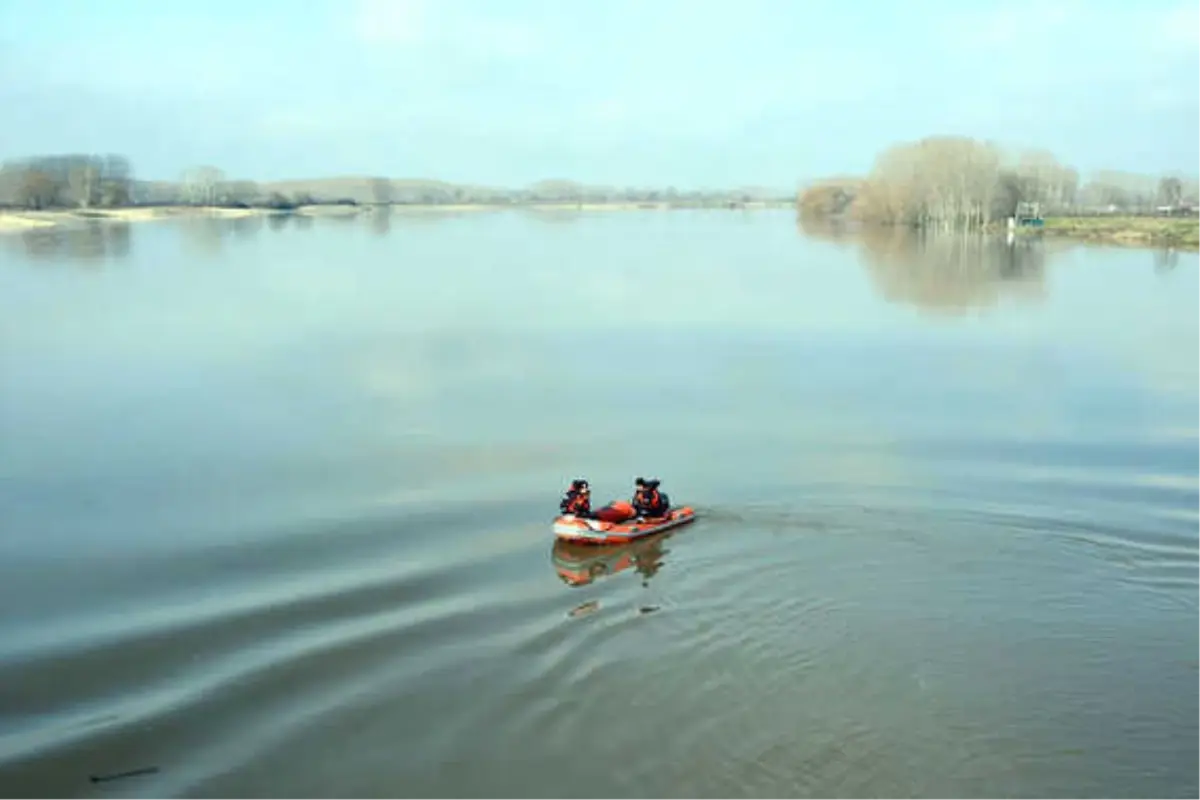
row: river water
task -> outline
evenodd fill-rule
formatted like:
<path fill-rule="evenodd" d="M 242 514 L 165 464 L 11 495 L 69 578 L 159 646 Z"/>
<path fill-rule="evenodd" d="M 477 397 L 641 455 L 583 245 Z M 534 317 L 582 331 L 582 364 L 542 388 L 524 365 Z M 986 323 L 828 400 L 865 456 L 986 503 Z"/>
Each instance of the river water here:
<path fill-rule="evenodd" d="M 0 440 L 0 792 L 22 796 L 1196 796 L 1198 789 L 1198 267 L 1196 254 L 1041 243 L 932 241 L 799 230 L 790 211 L 397 214 L 351 219 L 194 220 L 0 236 Z M 656 475 L 675 503 L 696 507 L 700 519 L 667 538 L 602 550 L 555 546 L 549 525 L 568 480 L 586 476 L 599 500 L 629 496 L 635 475 Z"/>

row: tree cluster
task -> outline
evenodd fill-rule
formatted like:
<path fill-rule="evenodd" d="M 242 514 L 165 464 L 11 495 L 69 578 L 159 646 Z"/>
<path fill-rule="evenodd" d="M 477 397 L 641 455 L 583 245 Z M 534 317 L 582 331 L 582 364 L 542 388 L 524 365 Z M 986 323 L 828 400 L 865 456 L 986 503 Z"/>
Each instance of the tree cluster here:
<path fill-rule="evenodd" d="M 10 204 L 32 209 L 111 207 L 129 205 L 131 198 L 132 172 L 129 160 L 119 155 L 101 155 L 67 154 L 34 157 L 5 163 L 0 169 L 0 184 Z"/>
<path fill-rule="evenodd" d="M 802 190 L 797 197 L 797 210 L 802 217 L 843 216 L 863 222 L 913 227 L 929 230 L 978 230 L 1031 208 L 1045 214 L 1115 211 L 1148 213 L 1162 206 L 1177 207 L 1196 203 L 1196 185 L 1172 176 L 1160 179 L 1117 173 L 1100 173 L 1082 187 L 1076 170 L 1042 149 L 1009 154 L 995 144 L 965 137 L 941 136 L 895 145 L 880 153 L 866 178 L 819 182 Z"/>

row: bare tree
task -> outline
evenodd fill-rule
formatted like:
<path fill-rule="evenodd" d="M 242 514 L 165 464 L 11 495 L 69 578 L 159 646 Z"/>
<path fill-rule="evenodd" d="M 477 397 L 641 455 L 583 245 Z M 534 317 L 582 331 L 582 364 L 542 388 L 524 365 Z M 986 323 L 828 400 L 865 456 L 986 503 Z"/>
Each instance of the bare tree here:
<path fill-rule="evenodd" d="M 250 205 L 257 201 L 261 193 L 259 186 L 254 181 L 241 180 L 237 181 L 227 181 L 219 184 L 218 188 L 220 201 L 230 204 L 239 205 Z"/>
<path fill-rule="evenodd" d="M 131 201 L 132 170 L 127 159 L 118 155 L 100 156 L 77 154 L 38 156 L 6 164 L 0 172 L 8 185 L 17 188 L 15 193 L 22 196 L 22 202 L 38 204 L 43 207 L 48 203 L 77 205 L 85 209 L 95 204 L 108 205 L 124 205 Z"/>
<path fill-rule="evenodd" d="M 18 204 L 24 207 L 36 210 L 46 209 L 57 205 L 60 201 L 60 186 L 51 175 L 45 172 L 36 170 L 29 170 L 24 173 L 16 198 Z"/>
<path fill-rule="evenodd" d="M 840 217 L 848 211 L 861 191 L 863 182 L 853 178 L 840 179 L 832 178 L 817 182 L 802 189 L 797 195 L 797 206 L 799 214 L 806 218 Z"/>
<path fill-rule="evenodd" d="M 1150 176 L 1110 170 L 1096 172 L 1087 185 L 1082 188 L 1080 193 L 1085 204 L 1093 206 L 1114 208 L 1119 211 L 1136 213 L 1150 210 L 1154 203 L 1158 187 L 1158 180 Z"/>
<path fill-rule="evenodd" d="M 1012 172 L 1017 176 L 1022 192 L 1021 201 L 1038 203 L 1043 209 L 1058 211 L 1074 205 L 1078 182 L 1078 173 L 1071 167 L 1061 164 L 1052 153 L 1045 150 L 1031 150 L 1020 154 Z"/>
<path fill-rule="evenodd" d="M 68 177 L 68 184 L 73 195 L 80 208 L 88 208 L 93 204 L 96 194 L 99 181 L 99 170 L 96 164 L 89 159 L 81 159 L 78 163 L 74 164 L 69 168 Z"/>
<path fill-rule="evenodd" d="M 132 168 L 129 160 L 125 156 L 110 154 L 98 159 L 99 177 L 98 200 L 101 204 L 110 207 L 129 205 L 133 200 L 133 181 Z"/>
<path fill-rule="evenodd" d="M 1181 180 L 1181 203 L 1194 208 L 1196 205 L 1200 204 L 1200 181 L 1190 179 L 1188 180 Z"/>
<path fill-rule="evenodd" d="M 1160 179 L 1157 194 L 1158 202 L 1160 206 L 1168 206 L 1173 208 L 1179 206 L 1181 201 L 1183 190 L 1182 181 L 1178 178 L 1171 176 L 1166 176 Z"/>
<path fill-rule="evenodd" d="M 224 180 L 224 173 L 218 168 L 206 165 L 193 168 L 185 172 L 182 179 L 184 201 L 193 205 L 211 206 L 216 204 L 220 185 Z"/>

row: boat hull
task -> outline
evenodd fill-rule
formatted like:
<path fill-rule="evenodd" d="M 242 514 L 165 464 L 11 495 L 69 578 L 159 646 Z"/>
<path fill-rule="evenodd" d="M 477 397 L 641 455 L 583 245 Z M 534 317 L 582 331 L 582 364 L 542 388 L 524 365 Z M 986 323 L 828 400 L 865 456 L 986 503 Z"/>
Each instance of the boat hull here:
<path fill-rule="evenodd" d="M 671 509 L 667 517 L 638 520 L 634 519 L 622 522 L 610 522 L 565 515 L 555 518 L 553 526 L 554 534 L 558 539 L 579 544 L 613 545 L 637 541 L 690 523 L 695 520 L 695 511 L 690 507 Z"/>

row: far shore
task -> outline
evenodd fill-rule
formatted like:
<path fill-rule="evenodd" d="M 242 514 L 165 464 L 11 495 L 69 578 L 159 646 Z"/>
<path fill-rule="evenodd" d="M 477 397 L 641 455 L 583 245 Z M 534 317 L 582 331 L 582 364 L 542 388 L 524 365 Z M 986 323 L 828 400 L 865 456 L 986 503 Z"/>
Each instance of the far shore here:
<path fill-rule="evenodd" d="M 74 227 L 95 222 L 127 223 L 188 218 L 216 218 L 233 219 L 253 216 L 291 214 L 318 217 L 351 216 L 361 214 L 390 213 L 456 213 L 510 211 L 560 212 L 627 211 L 689 209 L 696 210 L 754 210 L 788 208 L 789 202 L 755 202 L 739 203 L 732 206 L 637 202 L 615 202 L 611 203 L 540 203 L 506 204 L 499 203 L 358 205 L 340 204 L 303 205 L 289 210 L 264 207 L 144 206 L 109 208 L 38 210 L 0 209 L 0 233 L 29 231 L 43 228 Z"/>
<path fill-rule="evenodd" d="M 1065 241 L 1084 242 L 1110 246 L 1136 247 L 1190 251 L 1200 250 L 1200 219 L 1195 216 L 1185 217 L 1118 215 L 1097 214 L 1072 216 L 1047 216 L 1041 225 L 1019 226 L 1010 230 L 1004 222 L 995 221 L 975 231 L 976 235 L 1003 238 L 1010 234 L 1021 239 L 1044 237 Z M 849 233 L 867 227 L 889 228 L 893 226 L 856 221 L 844 215 L 814 216 L 800 215 L 801 227 L 812 226 L 818 230 L 825 227 Z"/>
<path fill-rule="evenodd" d="M 697 205 L 662 202 L 613 202 L 609 203 L 534 203 L 512 204 L 493 203 L 360 205 L 338 204 L 305 205 L 291 209 L 188 206 L 142 206 L 109 208 L 40 210 L 0 209 L 0 233 L 17 233 L 50 228 L 74 228 L 97 222 L 127 223 L 192 218 L 236 219 L 254 216 L 295 215 L 314 217 L 344 217 L 365 214 L 456 214 L 486 212 L 519 211 L 539 213 L 620 212 L 655 210 L 757 210 L 789 208 L 790 204 L 783 202 L 751 202 L 732 205 Z M 1041 227 L 1022 227 L 1015 230 L 1019 236 L 1037 235 L 1105 244 L 1195 250 L 1200 249 L 1200 219 L 1192 218 L 1117 215 L 1047 217 Z M 1000 225 L 990 229 L 1002 234 Z"/>

